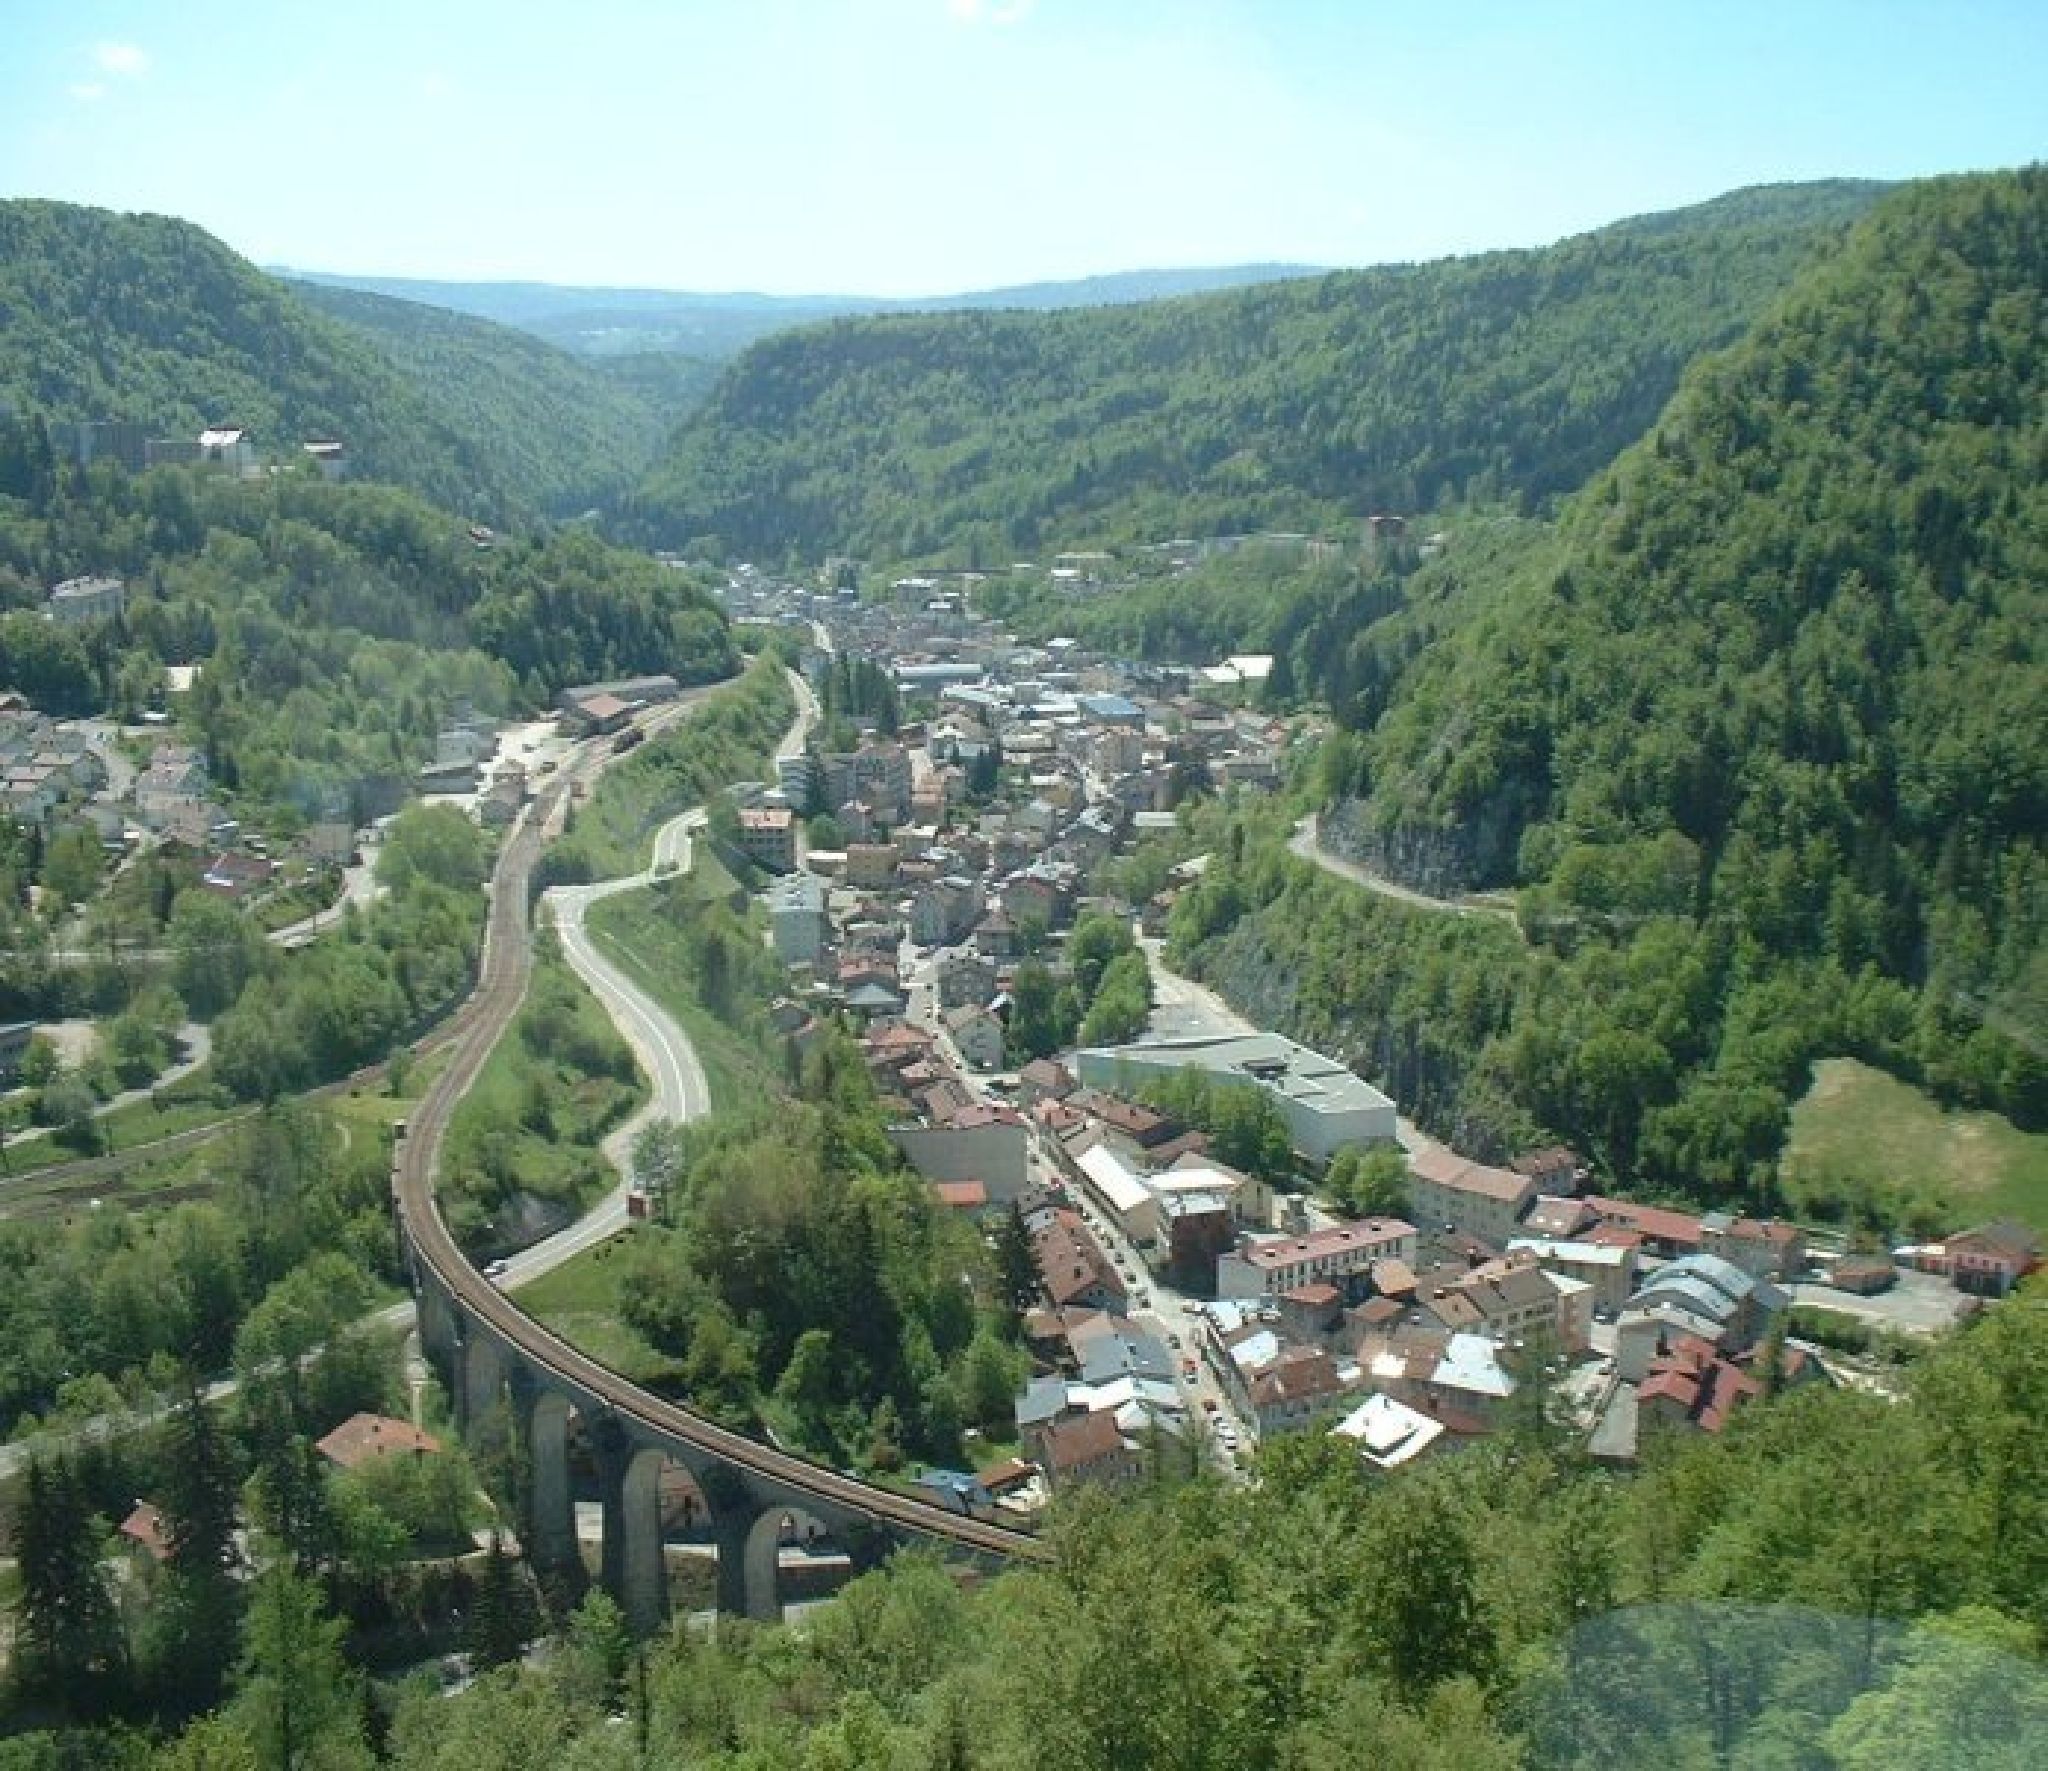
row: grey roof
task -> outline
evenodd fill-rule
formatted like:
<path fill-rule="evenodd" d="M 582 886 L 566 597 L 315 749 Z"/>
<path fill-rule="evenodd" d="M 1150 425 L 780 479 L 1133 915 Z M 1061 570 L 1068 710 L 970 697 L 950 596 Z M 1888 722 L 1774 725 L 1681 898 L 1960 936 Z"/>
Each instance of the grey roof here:
<path fill-rule="evenodd" d="M 1067 1403 L 1066 1382 L 1055 1374 L 1033 1377 L 1015 1406 L 1015 1417 L 1020 1428 L 1057 1418 L 1065 1410 Z"/>
<path fill-rule="evenodd" d="M 1675 1274 L 1667 1270 L 1659 1274 L 1639 1291 L 1635 1301 L 1642 1305 L 1661 1297 L 1672 1297 L 1681 1304 L 1716 1322 L 1724 1322 L 1739 1306 L 1739 1301 L 1694 1274 Z"/>
<path fill-rule="evenodd" d="M 1140 1329 L 1122 1328 L 1094 1337 L 1081 1348 L 1081 1380 L 1092 1385 L 1105 1384 L 1125 1375 L 1171 1383 L 1174 1372 L 1174 1360 L 1162 1341 Z"/>

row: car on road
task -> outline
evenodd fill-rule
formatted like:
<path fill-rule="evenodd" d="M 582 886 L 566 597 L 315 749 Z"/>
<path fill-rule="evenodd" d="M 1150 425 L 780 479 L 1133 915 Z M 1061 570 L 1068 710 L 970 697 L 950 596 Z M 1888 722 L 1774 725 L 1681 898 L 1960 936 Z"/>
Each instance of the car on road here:
<path fill-rule="evenodd" d="M 1175 1351 L 1181 1350 L 1183 1343 L 1178 1333 L 1168 1333 L 1168 1346 Z"/>
<path fill-rule="evenodd" d="M 484 1276 L 494 1280 L 504 1276 L 509 1270 L 509 1262 L 502 1257 L 489 1262 L 484 1269 Z"/>
<path fill-rule="evenodd" d="M 1217 1400 L 1214 1396 L 1203 1397 L 1202 1404 L 1203 1410 L 1207 1413 L 1213 1415 L 1219 1411 L 1219 1405 Z"/>
<path fill-rule="evenodd" d="M 1190 1382 L 1194 1381 L 1198 1374 L 1197 1362 L 1191 1358 L 1184 1358 L 1181 1363 L 1183 1377 Z"/>

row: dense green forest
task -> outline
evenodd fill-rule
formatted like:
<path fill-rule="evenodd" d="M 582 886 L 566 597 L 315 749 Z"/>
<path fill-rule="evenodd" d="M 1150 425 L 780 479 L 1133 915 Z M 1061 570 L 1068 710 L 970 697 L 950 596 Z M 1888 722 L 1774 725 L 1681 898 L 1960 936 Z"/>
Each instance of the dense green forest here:
<path fill-rule="evenodd" d="M 856 318 L 769 339 L 749 350 L 720 383 L 626 515 L 643 533 L 675 544 L 710 536 L 736 551 L 1006 562 L 1055 543 L 1350 525 L 1373 510 L 1417 511 L 1457 497 L 1546 499 L 1579 486 L 1650 425 L 1692 357 L 1737 335 L 1810 257 L 1874 199 L 1876 186 L 1824 184 L 1745 192 L 1679 214 L 1620 225 L 1545 249 L 1329 276 L 1142 306 L 1046 314 L 990 313 Z"/>
<path fill-rule="evenodd" d="M 711 366 L 691 357 L 645 353 L 598 360 L 578 357 L 519 330 L 437 307 L 313 282 L 290 282 L 292 296 L 367 338 L 466 440 L 480 471 L 536 509 L 566 513 L 605 502 L 645 474 L 678 424 L 707 392 L 715 373 Z"/>
<path fill-rule="evenodd" d="M 292 460 L 305 440 L 340 440 L 357 476 L 407 485 L 466 517 L 499 523 L 542 512 L 581 509 L 646 461 L 661 428 L 655 414 L 623 384 L 517 333 L 388 304 L 340 316 L 252 266 L 203 231 L 181 220 L 26 200 L 0 202 L 0 404 L 56 421 L 115 419 L 143 423 L 152 436 L 195 438 L 206 425 L 245 426 L 265 455 Z"/>

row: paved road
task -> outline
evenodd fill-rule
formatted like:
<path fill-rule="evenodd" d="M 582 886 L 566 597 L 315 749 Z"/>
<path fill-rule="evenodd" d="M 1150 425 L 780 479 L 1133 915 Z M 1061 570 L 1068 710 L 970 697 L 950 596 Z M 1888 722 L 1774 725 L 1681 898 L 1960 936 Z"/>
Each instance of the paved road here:
<path fill-rule="evenodd" d="M 604 1140 L 602 1151 L 621 1178 L 610 1194 L 574 1225 L 507 1261 L 500 1288 L 512 1290 L 617 1233 L 626 1223 L 632 1147 L 644 1128 L 657 1122 L 685 1122 L 710 1112 L 709 1086 L 688 1036 L 676 1020 L 597 948 L 584 920 L 590 906 L 606 898 L 649 886 L 657 876 L 689 869 L 694 837 L 707 820 L 701 805 L 683 812 L 656 830 L 650 867 L 606 881 L 551 889 L 543 899 L 569 963 L 595 995 L 633 1051 L 652 1086 L 648 1102 Z M 819 713 L 817 702 L 799 675 L 791 672 L 799 713 L 774 750 L 778 757 L 800 752 Z"/>
<path fill-rule="evenodd" d="M 363 911 L 387 890 L 376 882 L 377 849 L 373 842 L 362 846 L 363 862 L 350 864 L 343 869 L 342 888 L 334 903 L 325 909 L 270 933 L 268 939 L 274 945 L 288 949 L 306 945 L 323 933 L 341 924 L 351 905 Z"/>
<path fill-rule="evenodd" d="M 1330 853 L 1319 844 L 1317 817 L 1312 813 L 1298 825 L 1288 845 L 1290 853 L 1339 878 L 1394 901 L 1414 907 L 1455 915 L 1492 917 L 1519 927 L 1514 909 L 1508 906 L 1471 899 L 1447 899 L 1434 897 L 1388 879 L 1357 862 Z"/>

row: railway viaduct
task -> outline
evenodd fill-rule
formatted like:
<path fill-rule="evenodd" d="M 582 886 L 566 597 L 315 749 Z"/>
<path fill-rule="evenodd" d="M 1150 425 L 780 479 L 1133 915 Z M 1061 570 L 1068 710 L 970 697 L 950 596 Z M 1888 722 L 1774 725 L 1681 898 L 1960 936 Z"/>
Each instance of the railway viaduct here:
<path fill-rule="evenodd" d="M 1034 1536 L 838 1472 L 738 1433 L 689 1407 L 642 1389 L 571 1346 L 524 1312 L 469 1261 L 445 1226 L 434 1191 L 438 1158 L 449 1120 L 522 1003 L 531 966 L 530 900 L 532 867 L 561 812 L 569 786 L 560 784 L 532 806 L 507 840 L 494 875 L 479 984 L 451 1032 L 452 1055 L 399 1138 L 394 1164 L 393 1201 L 400 1241 L 416 1297 L 421 1347 L 453 1396 L 458 1419 L 470 1428 L 503 1405 L 516 1434 L 530 1490 L 529 1551 L 538 1567 L 575 1567 L 579 1559 L 571 1478 L 571 1418 L 580 1422 L 596 1470 L 603 1517 L 600 1578 L 638 1630 L 657 1629 L 668 1612 L 668 1591 L 661 1505 L 661 1473 L 671 1462 L 687 1471 L 704 1499 L 718 1556 L 717 1601 L 720 1613 L 767 1619 L 780 1617 L 779 1553 L 784 1515 L 805 1514 L 843 1546 L 857 1569 L 875 1565 L 898 1545 L 922 1539 L 986 1565 L 1045 1555 Z"/>

